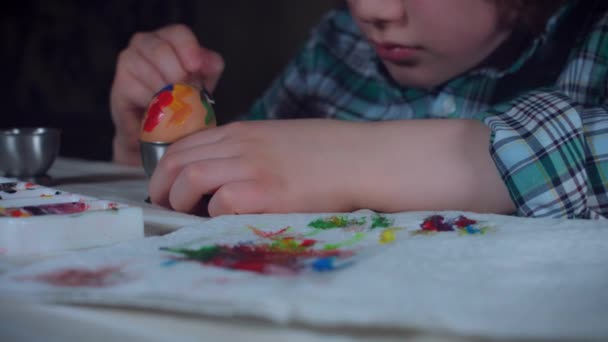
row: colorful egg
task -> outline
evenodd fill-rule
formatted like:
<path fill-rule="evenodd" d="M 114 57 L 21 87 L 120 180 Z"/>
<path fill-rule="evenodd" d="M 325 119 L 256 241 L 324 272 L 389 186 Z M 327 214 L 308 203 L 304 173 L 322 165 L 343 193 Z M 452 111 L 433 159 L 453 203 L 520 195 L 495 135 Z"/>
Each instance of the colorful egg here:
<path fill-rule="evenodd" d="M 167 85 L 154 95 L 149 105 L 142 123 L 140 133 L 140 140 L 144 142 L 161 143 L 171 143 L 183 137 L 205 128 L 216 126 L 216 119 L 214 111 L 211 105 L 213 102 L 205 91 L 190 85 L 181 83 L 176 83 Z"/>

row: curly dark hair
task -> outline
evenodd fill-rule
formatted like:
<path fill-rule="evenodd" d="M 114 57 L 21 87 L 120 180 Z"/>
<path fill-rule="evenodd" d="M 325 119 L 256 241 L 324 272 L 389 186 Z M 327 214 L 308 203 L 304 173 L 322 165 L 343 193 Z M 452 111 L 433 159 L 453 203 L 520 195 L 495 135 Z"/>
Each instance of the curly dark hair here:
<path fill-rule="evenodd" d="M 538 33 L 543 31 L 546 25 L 547 21 L 561 6 L 565 4 L 569 0 L 488 0 L 495 2 L 499 16 L 505 25 L 509 25 L 515 29 L 534 33 Z"/>

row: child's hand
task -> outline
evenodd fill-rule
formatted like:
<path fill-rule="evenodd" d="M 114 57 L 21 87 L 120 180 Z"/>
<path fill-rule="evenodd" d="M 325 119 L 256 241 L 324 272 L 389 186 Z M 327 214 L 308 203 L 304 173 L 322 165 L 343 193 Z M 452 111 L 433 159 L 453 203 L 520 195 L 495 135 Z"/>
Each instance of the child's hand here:
<path fill-rule="evenodd" d="M 209 92 L 213 91 L 220 77 L 224 67 L 224 62 L 221 56 L 215 52 L 202 47 L 192 31 L 184 25 L 171 25 L 152 32 L 138 33 L 133 36 L 128 47 L 121 52 L 118 59 L 115 76 L 111 91 L 110 102 L 113 122 L 115 126 L 114 149 L 114 161 L 122 163 L 136 165 L 140 163 L 138 138 L 141 121 L 149 102 L 154 94 L 167 84 L 178 82 L 187 82 L 205 87 Z"/>
<path fill-rule="evenodd" d="M 471 120 L 411 120 L 363 123 L 317 119 L 302 120 L 264 121 L 241 122 L 201 131 L 172 144 L 161 160 L 150 181 L 149 193 L 153 202 L 183 212 L 200 213 L 201 197 L 206 194 L 213 194 L 208 206 L 209 214 L 213 216 L 224 214 L 306 212 L 342 212 L 365 208 L 386 212 L 395 212 L 413 210 L 466 210 L 482 212 L 512 213 L 514 206 L 488 151 L 490 130 L 481 123 Z"/>
<path fill-rule="evenodd" d="M 150 182 L 149 193 L 153 202 L 184 212 L 197 212 L 197 206 L 204 194 L 214 193 L 208 207 L 210 215 L 275 212 L 350 211 L 356 206 L 352 201 L 356 196 L 348 192 L 356 190 L 348 185 L 357 182 L 362 161 L 358 158 L 363 148 L 360 137 L 362 124 L 329 120 L 286 120 L 273 121 L 240 122 L 201 131 L 172 144 L 161 160 Z"/>

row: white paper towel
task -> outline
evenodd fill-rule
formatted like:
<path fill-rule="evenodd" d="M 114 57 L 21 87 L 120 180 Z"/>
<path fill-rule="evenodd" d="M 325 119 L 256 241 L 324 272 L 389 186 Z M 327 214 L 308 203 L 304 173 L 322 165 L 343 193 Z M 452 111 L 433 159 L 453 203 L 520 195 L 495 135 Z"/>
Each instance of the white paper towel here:
<path fill-rule="evenodd" d="M 510 338 L 608 338 L 608 224 L 604 221 L 528 219 L 507 216 L 449 212 L 437 213 L 420 212 L 380 216 L 386 224 L 371 228 L 379 217 L 367 210 L 330 218 L 333 214 L 252 215 L 219 217 L 162 237 L 152 237 L 109 247 L 75 253 L 5 273 L 0 279 L 0 296 L 54 302 L 128 306 L 223 316 L 252 316 L 280 322 L 296 322 L 319 326 L 349 326 L 397 329 L 420 329 L 475 336 Z M 162 247 L 197 249 L 204 246 L 232 246 L 240 245 L 251 249 L 260 246 L 291 249 L 300 253 L 293 267 L 268 267 L 263 273 L 231 269 L 178 258 L 178 254 L 162 250 Z M 441 214 L 447 221 L 463 214 L 479 222 L 467 229 L 421 234 L 421 223 L 432 214 Z M 308 225 L 320 217 L 326 222 L 347 223 L 345 228 L 313 228 Z M 227 255 L 216 264 L 233 265 L 241 259 Z"/>

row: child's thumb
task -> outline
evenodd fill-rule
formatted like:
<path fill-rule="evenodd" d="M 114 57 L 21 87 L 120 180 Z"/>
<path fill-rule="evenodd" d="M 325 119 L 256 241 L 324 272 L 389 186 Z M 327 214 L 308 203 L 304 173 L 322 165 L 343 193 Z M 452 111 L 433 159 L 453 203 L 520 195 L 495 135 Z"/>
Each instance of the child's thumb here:
<path fill-rule="evenodd" d="M 221 76 L 225 66 L 224 60 L 220 54 L 214 51 L 205 48 L 201 48 L 200 53 L 200 65 L 197 71 L 193 75 L 195 83 L 202 83 L 206 90 L 210 92 L 213 92 Z"/>

